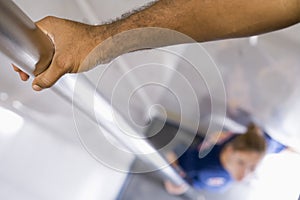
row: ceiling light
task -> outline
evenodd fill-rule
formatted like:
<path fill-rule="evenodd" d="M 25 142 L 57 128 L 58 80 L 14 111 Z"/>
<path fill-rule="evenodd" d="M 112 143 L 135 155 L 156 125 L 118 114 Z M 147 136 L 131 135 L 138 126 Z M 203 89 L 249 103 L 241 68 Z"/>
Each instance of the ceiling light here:
<path fill-rule="evenodd" d="M 2 107 L 0 107 L 0 134 L 10 134 L 18 132 L 22 127 L 24 123 L 24 119 L 22 117 L 15 113 L 9 110 Z"/>
<path fill-rule="evenodd" d="M 5 101 L 8 99 L 8 94 L 4 92 L 1 92 L 0 95 L 0 100 Z"/>

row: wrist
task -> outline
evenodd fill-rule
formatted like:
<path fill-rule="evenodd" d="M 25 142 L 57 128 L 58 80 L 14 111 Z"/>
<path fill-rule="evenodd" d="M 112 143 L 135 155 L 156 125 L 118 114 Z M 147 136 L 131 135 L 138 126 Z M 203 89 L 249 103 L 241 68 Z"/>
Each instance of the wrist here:
<path fill-rule="evenodd" d="M 114 23 L 95 27 L 95 31 L 97 34 L 95 41 L 95 48 L 91 51 L 82 64 L 81 68 L 86 70 L 79 70 L 81 71 L 85 71 L 97 65 L 101 64 L 105 64 L 111 61 L 117 57 L 123 54 L 139 50 L 148 49 L 177 44 L 184 43 L 188 43 L 195 42 L 193 39 L 183 34 L 176 31 L 164 28 L 152 27 L 139 28 L 133 25 L 131 26 L 119 23 Z"/>

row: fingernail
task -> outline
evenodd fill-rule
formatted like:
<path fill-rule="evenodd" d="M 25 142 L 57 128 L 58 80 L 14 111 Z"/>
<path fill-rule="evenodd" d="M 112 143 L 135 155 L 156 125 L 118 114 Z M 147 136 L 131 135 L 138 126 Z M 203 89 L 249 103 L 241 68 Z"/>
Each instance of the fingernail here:
<path fill-rule="evenodd" d="M 41 91 L 43 89 L 41 87 L 37 85 L 33 85 L 33 89 L 36 91 Z"/>

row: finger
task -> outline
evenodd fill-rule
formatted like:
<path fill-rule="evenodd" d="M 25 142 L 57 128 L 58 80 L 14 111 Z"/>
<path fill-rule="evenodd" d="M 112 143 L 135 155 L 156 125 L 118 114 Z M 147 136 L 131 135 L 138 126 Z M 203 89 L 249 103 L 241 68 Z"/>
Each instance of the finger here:
<path fill-rule="evenodd" d="M 13 68 L 15 72 L 21 72 L 21 70 L 13 65 Z"/>
<path fill-rule="evenodd" d="M 46 70 L 49 66 L 51 64 L 52 56 L 54 52 L 54 50 L 51 54 L 51 58 L 49 55 L 45 55 L 45 54 L 40 55 L 40 58 L 37 64 L 36 65 L 35 70 L 33 72 L 34 76 L 37 76 Z"/>
<path fill-rule="evenodd" d="M 22 81 L 27 81 L 29 79 L 29 75 L 28 75 L 25 73 L 21 71 L 20 73 L 19 71 L 19 75 Z"/>
<path fill-rule="evenodd" d="M 12 66 L 15 72 L 16 71 L 18 73 L 22 81 L 27 81 L 29 79 L 29 75 L 24 72 L 19 68 L 13 64 L 12 65 Z"/>
<path fill-rule="evenodd" d="M 11 64 L 14 70 L 14 71 L 18 72 L 22 72 L 20 71 L 22 70 L 13 64 Z"/>
<path fill-rule="evenodd" d="M 58 62 L 59 58 L 58 60 L 57 56 L 54 56 L 53 62 L 50 65 L 46 70 L 37 76 L 36 77 L 33 81 L 32 86 L 34 90 L 39 91 L 43 89 L 48 88 L 54 85 L 59 78 L 70 71 L 71 67 L 71 66 L 63 62 Z"/>

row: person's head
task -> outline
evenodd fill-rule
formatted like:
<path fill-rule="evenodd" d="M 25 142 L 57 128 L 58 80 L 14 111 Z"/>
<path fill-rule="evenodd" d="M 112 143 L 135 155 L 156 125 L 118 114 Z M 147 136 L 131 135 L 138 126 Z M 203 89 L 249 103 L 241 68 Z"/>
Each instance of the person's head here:
<path fill-rule="evenodd" d="M 258 127 L 251 123 L 248 127 L 246 133 L 237 136 L 231 141 L 227 143 L 222 151 L 221 156 L 221 161 L 224 167 L 235 180 L 240 181 L 244 179 L 248 175 L 255 170 L 256 167 L 261 160 L 265 154 L 266 148 L 266 142 L 264 137 L 261 131 Z"/>

